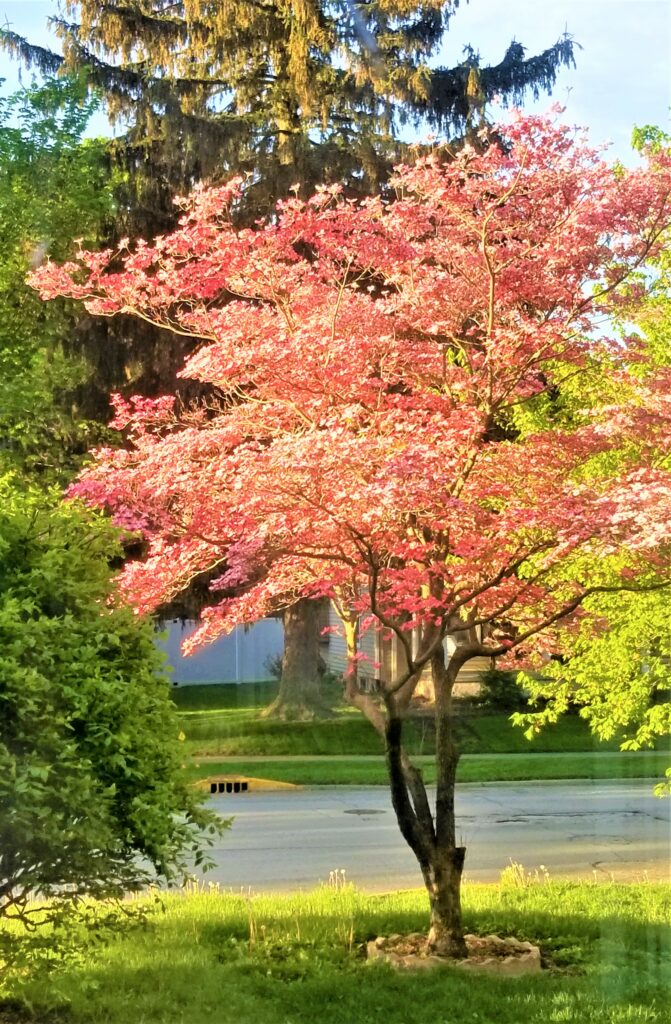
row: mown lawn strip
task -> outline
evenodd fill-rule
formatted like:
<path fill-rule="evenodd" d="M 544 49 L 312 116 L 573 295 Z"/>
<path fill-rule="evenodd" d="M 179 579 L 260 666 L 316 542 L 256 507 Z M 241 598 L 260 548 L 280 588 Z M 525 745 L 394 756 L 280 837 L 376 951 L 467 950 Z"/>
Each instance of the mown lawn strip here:
<path fill-rule="evenodd" d="M 671 762 L 666 752 L 647 751 L 625 753 L 539 754 L 486 756 L 466 755 L 459 762 L 458 781 L 464 783 L 476 783 L 573 779 L 611 779 L 660 778 Z M 211 775 L 234 774 L 275 779 L 300 785 L 385 785 L 388 781 L 383 757 L 360 759 L 323 758 L 291 760 L 260 759 L 254 760 L 237 759 L 196 761 L 188 769 L 193 778 L 206 778 Z M 420 762 L 427 782 L 432 782 L 436 776 L 430 758 L 422 758 Z"/>

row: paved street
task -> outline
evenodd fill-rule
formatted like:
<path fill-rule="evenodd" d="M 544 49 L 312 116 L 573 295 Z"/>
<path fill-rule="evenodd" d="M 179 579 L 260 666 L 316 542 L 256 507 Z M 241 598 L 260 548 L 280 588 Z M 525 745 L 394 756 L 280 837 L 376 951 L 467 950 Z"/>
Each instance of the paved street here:
<path fill-rule="evenodd" d="M 669 854 L 671 842 L 670 802 L 653 797 L 651 781 L 577 782 L 461 785 L 458 796 L 459 833 L 468 850 L 466 877 L 473 880 L 494 881 L 511 860 L 522 863 L 528 871 L 544 865 L 552 876 L 567 875 L 630 878 L 669 878 Z M 309 888 L 325 880 L 334 869 L 345 869 L 347 879 L 363 889 L 379 891 L 421 885 L 415 859 L 399 833 L 386 787 L 326 787 L 293 791 L 263 792 L 212 798 L 210 805 L 223 815 L 233 814 L 236 822 L 215 849 L 216 868 L 205 877 L 227 887 L 259 890 Z"/>

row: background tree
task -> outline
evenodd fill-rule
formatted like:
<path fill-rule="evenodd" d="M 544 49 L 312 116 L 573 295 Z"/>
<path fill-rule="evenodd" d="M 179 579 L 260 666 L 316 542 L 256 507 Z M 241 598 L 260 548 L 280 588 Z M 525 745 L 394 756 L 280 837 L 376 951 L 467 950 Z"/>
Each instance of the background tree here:
<path fill-rule="evenodd" d="M 194 194 L 177 233 L 126 252 L 82 254 L 71 265 L 44 267 L 33 278 L 45 298 L 63 293 L 84 300 L 91 312 L 108 316 L 126 310 L 207 339 L 182 372 L 237 397 L 220 408 L 180 412 L 172 398 L 116 400 L 116 426 L 127 432 L 126 450 L 102 450 L 75 490 L 90 502 L 111 508 L 121 523 L 142 531 L 149 541 L 148 559 L 125 568 L 125 585 L 140 610 L 152 609 L 197 573 L 221 570 L 211 589 L 221 597 L 189 644 L 193 648 L 296 597 L 329 596 L 341 616 L 349 653 L 347 695 L 385 739 L 392 798 L 400 828 L 420 864 L 431 906 L 430 948 L 452 955 L 465 953 L 459 895 L 465 849 L 457 844 L 454 799 L 457 762 L 452 694 L 459 669 L 475 656 L 499 657 L 503 667 L 540 662 L 541 653 L 558 649 L 558 626 L 581 628 L 581 607 L 592 595 L 666 587 L 671 582 L 668 537 L 671 477 L 663 462 L 671 450 L 668 367 L 658 369 L 637 338 L 605 339 L 594 328 L 624 290 L 656 250 L 671 222 L 671 159 L 654 153 L 646 170 L 611 168 L 568 130 L 541 118 L 518 118 L 498 128 L 490 147 L 435 157 L 398 170 L 394 203 L 377 198 L 354 205 L 332 188 L 281 205 L 275 218 L 256 230 L 235 230 L 228 213 L 238 194 L 236 185 Z M 403 722 L 423 671 L 430 668 L 435 692 L 437 796 L 433 813 L 421 775 L 403 749 Z M 397 635 L 406 662 L 376 700 L 357 688 L 360 630 L 367 626 Z M 606 381 L 569 423 L 523 430 L 519 409 L 531 409 L 581 376 Z M 444 641 L 449 633 L 460 641 L 448 658 Z"/>
<path fill-rule="evenodd" d="M 56 492 L 46 499 L 44 492 L 19 490 L 8 476 L 0 478 L 0 917 L 18 921 L 27 932 L 3 931 L 0 962 L 14 959 L 21 948 L 21 938 L 38 924 L 55 921 L 62 926 L 64 910 L 77 908 L 84 894 L 110 901 L 152 881 L 180 879 L 193 861 L 202 858 L 203 828 L 214 830 L 214 816 L 203 810 L 181 769 L 177 718 L 151 622 L 141 621 L 118 596 L 108 566 L 121 555 L 117 532 L 109 523 L 70 503 L 62 505 Z M 43 896 L 55 901 L 46 911 L 34 902 Z M 52 953 L 55 939 L 43 940 Z"/>
<path fill-rule="evenodd" d="M 584 602 L 584 613 L 579 629 L 559 637 L 555 653 L 562 656 L 547 662 L 535 673 L 522 673 L 518 680 L 532 699 L 542 698 L 542 709 L 515 714 L 515 722 L 527 728 L 530 737 L 568 710 L 577 708 L 596 736 L 605 740 L 617 738 L 623 751 L 653 746 L 660 737 L 671 735 L 671 681 L 669 671 L 671 655 L 671 630 L 669 626 L 669 594 L 666 589 L 646 593 L 595 594 Z M 666 780 L 655 788 L 659 796 L 671 787 L 671 771 L 669 767 Z"/>
<path fill-rule="evenodd" d="M 69 257 L 76 237 L 94 247 L 114 210 L 112 187 L 105 165 L 103 142 L 81 138 L 98 101 L 87 97 L 87 86 L 81 79 L 61 78 L 0 99 L 0 465 L 45 483 L 70 480 L 88 447 L 101 437 L 101 426 L 80 417 L 73 395 L 92 373 L 82 356 L 73 354 L 70 343 L 78 312 L 65 300 L 46 308 L 24 281 L 29 271 L 48 255 L 59 260 Z"/>
<path fill-rule="evenodd" d="M 644 594 L 594 595 L 584 603 L 585 616 L 579 630 L 563 637 L 558 650 L 562 657 L 543 665 L 540 673 L 524 674 L 518 679 L 528 693 L 542 699 L 543 710 L 518 716 L 518 722 L 527 726 L 530 736 L 571 707 L 578 706 L 580 715 L 588 720 L 595 734 L 602 739 L 619 738 L 623 750 L 652 746 L 661 737 L 671 735 L 671 630 L 669 626 L 669 594 L 663 590 Z M 647 274 L 635 276 L 610 315 L 622 334 L 634 330 L 643 337 L 648 361 L 661 367 L 671 364 L 671 253 L 666 246 L 652 262 Z M 557 424 L 571 425 L 584 404 L 587 390 L 591 396 L 600 391 L 605 404 L 615 397 L 606 382 L 593 373 L 571 381 L 542 406 L 535 408 L 533 418 L 519 424 L 525 429 L 536 429 L 550 417 Z M 651 125 L 633 131 L 633 146 L 640 152 L 662 154 L 671 141 L 667 133 Z M 671 784 L 671 768 L 666 782 L 657 788 L 662 794 Z M 642 285 L 646 293 L 645 302 L 639 300 Z M 669 469 L 668 460 L 660 459 L 659 465 Z"/>
<path fill-rule="evenodd" d="M 235 172 L 250 176 L 243 200 L 247 221 L 268 212 L 273 203 L 296 186 L 307 196 L 317 183 L 336 182 L 359 194 L 378 189 L 399 156 L 399 131 L 409 125 L 462 134 L 493 95 L 520 105 L 527 92 L 551 91 L 559 66 L 573 63 L 573 44 L 567 35 L 540 55 L 528 59 L 520 43 L 511 42 L 500 65 L 482 68 L 477 51 L 468 47 L 463 62 L 453 68 L 431 67 L 459 0 L 432 0 L 422 3 L 390 0 L 377 4 L 347 0 L 273 0 L 268 3 L 146 0 L 99 5 L 91 0 L 62 0 L 52 24 L 62 44 L 63 57 L 34 46 L 10 31 L 3 32 L 4 46 L 25 62 L 51 74 L 59 68 L 82 69 L 105 96 L 112 119 L 128 125 L 121 146 L 146 189 L 152 189 L 153 224 L 146 219 L 140 230 L 161 231 L 173 223 L 170 203 L 176 190 L 182 192 L 199 180 L 224 180 Z"/>
<path fill-rule="evenodd" d="M 103 142 L 81 138 L 97 103 L 82 80 L 63 77 L 0 99 L 0 728 L 0 915 L 17 923 L 0 938 L 0 968 L 25 965 L 27 959 L 56 960 L 81 942 L 87 926 L 97 936 L 106 926 L 123 924 L 129 916 L 117 899 L 151 879 L 177 877 L 200 847 L 199 831 L 210 822 L 181 777 L 177 722 L 151 622 L 141 621 L 119 599 L 111 579 L 110 562 L 121 556 L 117 530 L 73 506 L 60 507 L 58 489 L 71 480 L 91 442 L 109 434 L 100 424 L 82 419 L 72 396 L 92 372 L 70 345 L 79 310 L 65 299 L 46 308 L 26 282 L 26 274 L 48 256 L 67 259 L 78 235 L 81 244 L 95 245 L 115 208 Z M 84 894 L 104 898 L 103 906 L 82 905 Z M 50 897 L 48 910 L 35 904 L 35 897 Z"/>
<path fill-rule="evenodd" d="M 528 93 L 551 92 L 559 67 L 574 64 L 574 45 L 567 35 L 541 54 L 528 58 L 522 45 L 512 42 L 499 66 L 481 67 L 478 53 L 469 46 L 462 63 L 453 68 L 430 68 L 459 0 L 432 0 L 418 5 L 396 0 L 374 5 L 343 0 L 273 0 L 267 3 L 151 0 L 128 0 L 102 5 L 91 0 L 58 0 L 52 24 L 62 44 L 62 55 L 35 45 L 7 29 L 0 31 L 0 44 L 25 64 L 49 75 L 66 70 L 81 74 L 102 98 L 111 119 L 124 134 L 109 144 L 108 153 L 125 174 L 116 183 L 118 204 L 109 242 L 124 236 L 147 238 L 175 227 L 178 215 L 173 200 L 200 181 L 221 182 L 238 173 L 246 178 L 234 212 L 239 224 L 251 224 L 296 189 L 308 196 L 317 184 L 336 182 L 357 195 L 376 190 L 408 147 L 399 139 L 405 128 L 461 135 L 477 123 L 491 98 L 520 105 Z M 160 394 L 173 384 L 188 347 L 181 338 L 147 330 L 134 340 L 132 321 L 123 321 L 121 331 L 98 332 L 96 379 L 79 395 L 83 407 L 99 416 L 108 417 L 107 397 L 113 387 L 128 393 Z M 187 398 L 195 392 L 186 382 L 181 385 Z"/>
<path fill-rule="evenodd" d="M 105 5 L 90 0 L 63 0 L 52 23 L 62 44 L 63 56 L 32 45 L 9 30 L 0 35 L 5 48 L 29 65 L 49 74 L 63 68 L 80 70 L 103 95 L 111 119 L 125 130 L 109 151 L 124 173 L 112 241 L 124 235 L 147 237 L 175 228 L 174 198 L 201 180 L 218 183 L 234 174 L 245 174 L 245 185 L 235 205 L 236 221 L 248 225 L 294 189 L 308 196 L 317 183 L 337 182 L 356 195 L 378 190 L 406 147 L 399 140 L 410 129 L 458 135 L 476 127 L 485 105 L 493 96 L 519 105 L 528 93 L 550 92 L 560 66 L 573 64 L 574 45 L 567 35 L 539 55 L 528 58 L 522 45 L 512 41 L 499 65 L 483 68 L 476 50 L 468 48 L 461 63 L 451 68 L 431 67 L 459 0 L 431 0 L 421 3 L 391 0 L 378 4 L 348 0 L 276 0 L 260 3 L 201 0 L 125 0 Z M 85 349 L 96 363 L 95 380 L 79 391 L 78 402 L 88 415 L 108 419 L 108 392 L 160 394 L 174 387 L 174 380 L 193 343 L 123 318 L 104 331 L 98 322 L 85 330 Z M 272 712 L 306 718 L 321 711 L 322 703 L 313 673 L 319 662 L 317 615 L 307 602 L 300 602 L 285 619 L 285 651 L 280 700 Z M 205 588 L 194 581 L 165 614 L 195 615 L 201 608 Z M 179 386 L 184 401 L 203 396 L 203 389 L 184 379 Z"/>

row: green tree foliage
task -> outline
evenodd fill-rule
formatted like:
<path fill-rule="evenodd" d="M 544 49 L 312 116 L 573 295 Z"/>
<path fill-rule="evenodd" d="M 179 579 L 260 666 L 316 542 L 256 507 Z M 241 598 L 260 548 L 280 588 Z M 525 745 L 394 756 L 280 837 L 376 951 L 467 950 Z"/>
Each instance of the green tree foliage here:
<path fill-rule="evenodd" d="M 100 429 L 82 420 L 71 400 L 72 391 L 90 374 L 83 360 L 68 350 L 76 319 L 74 309 L 63 301 L 47 309 L 25 282 L 26 274 L 48 256 L 64 260 L 73 252 L 75 236 L 95 246 L 103 225 L 114 209 L 101 142 L 81 138 L 97 102 L 88 97 L 84 80 L 63 78 L 0 99 L 0 467 L 13 468 L 46 481 L 67 478 Z"/>
<path fill-rule="evenodd" d="M 671 734 L 671 593 L 666 587 L 644 593 L 597 594 L 586 601 L 579 630 L 565 634 L 563 656 L 544 664 L 537 673 L 517 676 L 531 697 L 542 700 L 543 710 L 516 716 L 517 723 L 526 726 L 530 735 L 576 706 L 599 739 L 619 739 L 622 749 L 634 750 L 649 747 Z M 640 335 L 648 366 L 671 366 L 671 250 L 667 245 L 646 272 L 649 293 L 644 306 L 632 313 L 625 293 L 618 316 L 611 316 L 611 327 L 629 335 L 633 329 Z M 516 427 L 530 432 L 547 422 L 574 424 L 594 395 L 604 406 L 616 401 L 615 391 L 596 370 L 576 378 L 567 377 L 561 387 L 543 395 L 533 406 L 517 415 Z M 657 127 L 648 126 L 634 130 L 633 145 L 637 150 L 668 151 L 671 137 Z M 604 565 L 586 563 L 579 568 L 599 582 L 604 572 Z M 603 457 L 584 469 L 596 475 L 608 467 Z M 633 279 L 628 293 L 635 298 L 641 282 Z M 671 791 L 671 768 L 666 783 L 659 786 L 657 792 Z M 618 345 L 613 346 L 613 363 L 619 359 Z M 650 273 L 656 276 L 651 286 Z M 653 576 L 648 583 L 654 588 Z"/>
<path fill-rule="evenodd" d="M 598 596 L 587 600 L 581 630 L 566 637 L 566 653 L 563 659 L 549 662 L 538 675 L 524 676 L 524 685 L 534 697 L 546 698 L 548 704 L 542 711 L 520 717 L 518 721 L 527 725 L 532 733 L 546 722 L 553 722 L 571 707 L 578 705 L 580 715 L 588 721 L 594 733 L 601 739 L 619 738 L 623 749 L 633 750 L 652 746 L 658 738 L 671 734 L 671 627 L 669 623 L 669 593 L 662 589 L 658 592 Z M 595 634 L 595 623 L 601 627 Z"/>
<path fill-rule="evenodd" d="M 88 895 L 112 900 L 155 879 L 180 879 L 190 862 L 202 860 L 204 829 L 214 829 L 214 817 L 200 806 L 199 799 L 183 778 L 176 714 L 151 624 L 138 618 L 116 595 L 108 564 L 120 554 L 116 530 L 73 504 L 45 503 L 44 495 L 17 491 L 10 477 L 0 478 L 0 918 L 16 919 L 27 928 L 45 917 L 32 898 L 53 898 L 57 921 L 64 907 Z M 0 961 L 10 955 L 0 939 Z"/>

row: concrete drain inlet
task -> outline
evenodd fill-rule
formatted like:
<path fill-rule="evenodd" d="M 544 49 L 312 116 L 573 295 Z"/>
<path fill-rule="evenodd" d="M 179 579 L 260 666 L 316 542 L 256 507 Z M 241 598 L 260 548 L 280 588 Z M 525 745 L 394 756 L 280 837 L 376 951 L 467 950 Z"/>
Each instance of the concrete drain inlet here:
<path fill-rule="evenodd" d="M 295 784 L 260 778 L 229 774 L 217 774 L 199 780 L 194 784 L 212 796 L 231 795 L 236 795 L 265 790 L 294 790 L 302 788 Z"/>

